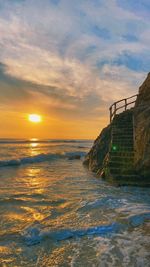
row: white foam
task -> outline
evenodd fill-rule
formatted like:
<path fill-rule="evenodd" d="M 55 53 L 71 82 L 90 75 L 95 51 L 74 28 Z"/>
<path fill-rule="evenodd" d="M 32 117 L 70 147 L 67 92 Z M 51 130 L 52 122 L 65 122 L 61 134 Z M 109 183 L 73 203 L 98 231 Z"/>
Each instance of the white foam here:
<path fill-rule="evenodd" d="M 16 166 L 24 164 L 30 164 L 37 163 L 41 162 L 54 160 L 62 158 L 72 159 L 80 159 L 87 153 L 80 151 L 76 151 L 72 152 L 67 152 L 55 154 L 51 153 L 44 154 L 44 153 L 33 156 L 20 158 L 16 159 L 4 160 L 0 161 L 0 167 L 11 166 Z"/>
<path fill-rule="evenodd" d="M 30 226 L 23 231 L 22 235 L 24 239 L 26 244 L 30 246 L 40 243 L 44 238 L 49 238 L 59 241 L 65 240 L 71 238 L 80 238 L 84 236 L 91 236 L 96 235 L 101 236 L 111 234 L 119 231 L 121 226 L 122 225 L 115 223 L 110 224 L 112 225 L 101 226 L 93 227 L 85 229 L 77 230 L 64 229 L 60 230 L 44 231 L 42 230 L 41 229 L 40 225 L 34 226 Z"/>

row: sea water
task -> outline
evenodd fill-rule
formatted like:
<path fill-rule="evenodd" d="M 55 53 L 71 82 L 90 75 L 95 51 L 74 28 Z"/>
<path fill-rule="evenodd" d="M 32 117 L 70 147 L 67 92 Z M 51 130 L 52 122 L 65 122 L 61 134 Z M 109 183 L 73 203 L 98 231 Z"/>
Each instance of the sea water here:
<path fill-rule="evenodd" d="M 116 187 L 97 177 L 86 169 L 82 163 L 84 156 L 89 150 L 92 145 L 92 141 L 86 140 L 38 140 L 34 139 L 30 140 L 0 139 L 0 266 L 19 267 L 24 266 L 49 267 L 102 267 L 113 266 L 118 267 L 125 266 L 150 267 L 150 188 L 128 187 Z"/>

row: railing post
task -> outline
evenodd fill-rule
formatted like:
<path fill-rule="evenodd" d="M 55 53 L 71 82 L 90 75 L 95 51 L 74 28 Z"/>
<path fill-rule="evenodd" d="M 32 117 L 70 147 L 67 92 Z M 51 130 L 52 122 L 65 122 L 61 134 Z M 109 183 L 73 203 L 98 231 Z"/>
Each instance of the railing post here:
<path fill-rule="evenodd" d="M 110 110 L 110 124 L 112 120 L 112 105 L 109 110 Z"/>
<path fill-rule="evenodd" d="M 125 112 L 127 109 L 127 104 L 128 106 L 127 102 L 127 99 L 125 99 Z"/>
<path fill-rule="evenodd" d="M 114 117 L 116 114 L 116 103 L 114 103 Z"/>
<path fill-rule="evenodd" d="M 137 98 L 138 95 L 134 95 L 134 96 L 124 99 L 121 100 L 116 102 L 110 106 L 112 107 L 109 108 L 110 114 L 110 123 L 111 123 L 117 112 L 117 110 L 122 109 L 120 108 L 124 108 L 125 112 L 128 108 L 128 105 L 135 103 Z M 124 105 L 120 107 L 117 108 L 118 103 L 121 103 L 119 102 L 124 102 Z M 136 99 L 133 101 L 128 103 L 128 99 L 134 98 L 133 97 L 135 98 L 136 96 Z"/>

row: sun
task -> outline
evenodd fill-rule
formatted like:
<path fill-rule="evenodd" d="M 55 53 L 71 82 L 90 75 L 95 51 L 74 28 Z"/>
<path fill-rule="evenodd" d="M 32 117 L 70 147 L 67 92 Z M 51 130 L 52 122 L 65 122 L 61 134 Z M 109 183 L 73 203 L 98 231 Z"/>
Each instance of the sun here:
<path fill-rule="evenodd" d="M 40 123 L 42 121 L 42 117 L 40 115 L 36 114 L 29 114 L 28 116 L 28 120 L 33 123 Z"/>

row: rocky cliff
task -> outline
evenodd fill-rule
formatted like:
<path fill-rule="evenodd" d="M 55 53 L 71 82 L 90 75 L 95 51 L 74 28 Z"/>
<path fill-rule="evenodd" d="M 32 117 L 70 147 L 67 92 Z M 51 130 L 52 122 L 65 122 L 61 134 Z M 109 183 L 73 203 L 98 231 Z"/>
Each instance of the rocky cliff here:
<path fill-rule="evenodd" d="M 134 114 L 135 134 L 135 167 L 138 172 L 142 175 L 150 178 L 150 73 L 149 73 L 146 79 L 139 89 L 139 95 L 138 95 L 134 110 Z"/>
<path fill-rule="evenodd" d="M 139 179 L 145 181 L 145 177 L 150 183 L 150 72 L 146 79 L 139 89 L 139 94 L 136 101 L 135 107 L 129 112 L 133 114 L 133 136 L 134 144 L 133 148 L 134 152 L 134 157 L 132 173 L 136 174 Z M 100 134 L 95 141 L 93 146 L 85 158 L 84 164 L 88 166 L 91 171 L 98 173 L 102 175 L 106 160 L 109 161 L 109 154 L 112 153 L 112 130 L 114 122 L 117 118 L 116 116 L 111 124 L 104 128 Z M 126 111 L 118 115 L 119 124 L 121 125 L 122 117 L 124 121 L 127 116 L 129 111 Z M 107 162 L 107 168 L 111 162 Z M 119 133 L 120 128 L 117 132 Z M 109 170 L 107 173 L 110 174 Z M 128 177 L 129 179 L 129 174 Z"/>
<path fill-rule="evenodd" d="M 100 172 L 100 171 L 102 168 L 104 160 L 109 150 L 109 148 L 111 140 L 111 125 L 108 125 L 106 128 L 105 127 L 95 141 L 93 145 L 93 146 L 89 152 L 86 156 L 84 161 L 84 165 L 88 166 L 89 170 L 95 172 L 95 173 Z"/>

